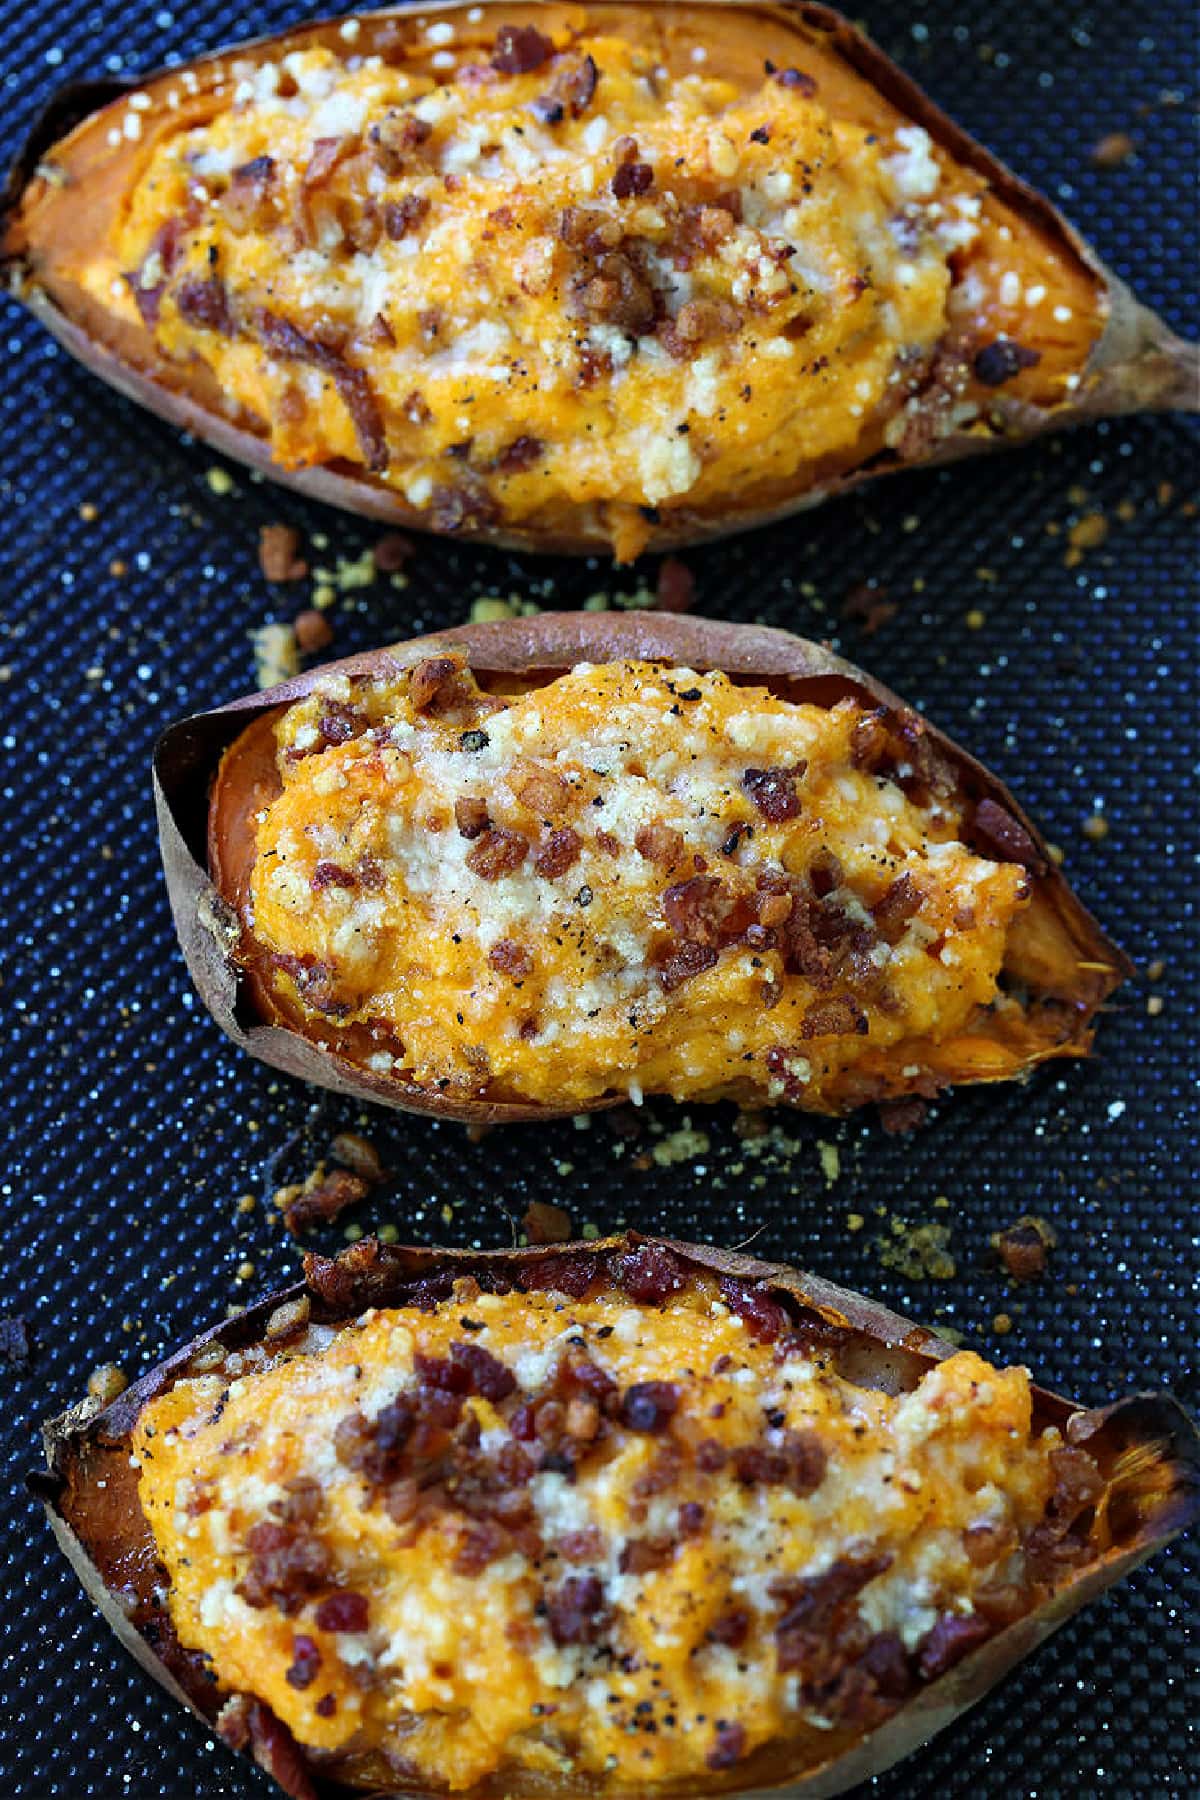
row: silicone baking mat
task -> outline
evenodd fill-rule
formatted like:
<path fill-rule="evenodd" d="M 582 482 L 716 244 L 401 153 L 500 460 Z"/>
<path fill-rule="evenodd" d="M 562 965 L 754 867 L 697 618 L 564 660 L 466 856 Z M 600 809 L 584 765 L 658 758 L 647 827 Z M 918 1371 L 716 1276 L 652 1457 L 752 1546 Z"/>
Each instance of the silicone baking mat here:
<path fill-rule="evenodd" d="M 334 655 L 467 618 L 474 598 L 497 593 L 566 607 L 655 577 L 421 542 L 404 585 L 353 585 L 377 531 L 261 484 L 118 399 L 69 362 L 17 308 L 5 307 L 0 476 L 0 742 L 5 820 L 0 931 L 6 1312 L 27 1317 L 33 1363 L 8 1369 L 4 1412 L 10 1578 L 2 1675 L 4 1794 L 246 1797 L 273 1791 L 163 1698 L 98 1623 L 20 1482 L 39 1457 L 37 1426 L 110 1360 L 131 1376 L 225 1308 L 291 1275 L 298 1253 L 264 1204 L 350 1127 L 370 1137 L 394 1177 L 320 1239 L 386 1223 L 413 1240 L 503 1245 L 531 1199 L 563 1203 L 581 1228 L 633 1223 L 735 1243 L 823 1270 L 1095 1404 L 1131 1387 L 1166 1384 L 1195 1406 L 1198 1246 L 1193 1205 L 1197 722 L 1195 572 L 1196 433 L 1178 421 L 1121 422 L 943 475 L 919 475 L 691 557 L 698 612 L 773 622 L 834 643 L 920 705 L 1006 776 L 1058 845 L 1083 896 L 1144 972 L 1115 998 L 1092 1065 L 1045 1071 L 1025 1086 L 948 1097 L 915 1136 L 889 1140 L 871 1119 L 836 1124 L 787 1115 L 767 1140 L 738 1137 L 733 1113 L 648 1106 L 632 1139 L 598 1119 L 470 1140 L 463 1128 L 359 1108 L 256 1067 L 225 1043 L 194 1000 L 173 940 L 159 871 L 147 773 L 154 738 L 169 720 L 253 687 L 252 632 L 307 605 L 313 582 L 270 588 L 256 562 L 259 526 L 288 521 L 304 532 L 310 565 L 335 574 Z M 1063 205 L 1124 276 L 1179 329 L 1194 331 L 1194 13 L 1178 0 L 1126 7 L 1025 0 L 993 5 L 863 5 L 874 34 L 958 117 Z M 881 1800 L 925 1795 L 1194 1795 L 1200 1788 L 1195 1620 L 1200 1565 L 1196 1544 L 1177 1546 L 1081 1617 L 933 1745 L 873 1785 Z M 6 153 L 49 92 L 69 75 L 141 70 L 303 17 L 303 6 L 4 4 L 0 8 Z M 998 1267 L 989 1235 L 1029 1211 L 1047 1218 L 1060 1240 L 1046 1279 L 1015 1290 Z M 1104 170 L 1092 149 L 1114 131 L 1133 139 L 1133 157 Z"/>

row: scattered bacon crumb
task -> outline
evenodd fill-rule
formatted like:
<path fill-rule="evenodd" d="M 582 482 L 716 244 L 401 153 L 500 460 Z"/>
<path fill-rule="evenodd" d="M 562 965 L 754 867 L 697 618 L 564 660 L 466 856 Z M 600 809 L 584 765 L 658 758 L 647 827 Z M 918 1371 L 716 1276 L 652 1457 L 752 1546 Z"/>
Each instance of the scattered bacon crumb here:
<path fill-rule="evenodd" d="M 533 26 L 502 25 L 497 33 L 490 65 L 503 74 L 522 74 L 530 72 L 546 63 L 554 54 L 554 43 Z"/>
<path fill-rule="evenodd" d="M 842 616 L 845 620 L 861 622 L 862 636 L 872 636 L 895 616 L 899 609 L 897 603 L 889 600 L 887 588 L 860 582 L 847 590 L 842 607 Z"/>
<path fill-rule="evenodd" d="M 660 566 L 655 587 L 654 610 L 676 614 L 690 612 L 694 596 L 694 577 L 689 567 L 677 557 L 666 557 Z"/>
<path fill-rule="evenodd" d="M 416 546 L 412 539 L 399 532 L 390 532 L 381 537 L 373 547 L 372 556 L 376 569 L 381 573 L 395 573 L 402 569 L 407 561 L 415 554 Z"/>
<path fill-rule="evenodd" d="M 1096 167 L 1106 170 L 1114 170 L 1123 166 L 1135 154 L 1136 144 L 1130 133 L 1115 131 L 1104 135 L 1094 144 L 1090 152 L 1090 160 Z"/>
<path fill-rule="evenodd" d="M 314 654 L 328 647 L 334 636 L 332 628 L 324 614 L 312 607 L 301 611 L 292 623 L 298 649 L 304 655 Z"/>
<path fill-rule="evenodd" d="M 388 1173 L 374 1145 L 360 1134 L 346 1131 L 335 1136 L 330 1145 L 330 1151 L 334 1158 L 362 1179 L 374 1185 L 386 1179 Z"/>
<path fill-rule="evenodd" d="M 1007 1273 L 1018 1281 L 1033 1280 L 1042 1275 L 1047 1268 L 1049 1252 L 1057 1242 L 1052 1227 L 1038 1217 L 1027 1215 L 1011 1226 L 993 1236 L 992 1242 Z"/>
<path fill-rule="evenodd" d="M 522 1228 L 531 1244 L 542 1244 L 570 1241 L 573 1229 L 570 1213 L 547 1202 L 535 1201 L 529 1205 L 521 1220 Z"/>
<path fill-rule="evenodd" d="M 295 528 L 283 523 L 263 525 L 259 535 L 259 561 L 262 572 L 266 579 L 273 582 L 289 582 L 303 579 L 308 573 L 308 565 L 300 555 L 302 540 L 300 532 Z"/>
<path fill-rule="evenodd" d="M 276 1197 L 286 1229 L 295 1238 L 312 1225 L 332 1221 L 350 1206 L 360 1202 L 370 1191 L 370 1182 L 347 1169 L 336 1168 L 326 1173 L 322 1164 L 300 1188 L 281 1189 Z"/>
<path fill-rule="evenodd" d="M 890 1135 L 901 1135 L 918 1128 L 925 1122 L 928 1110 L 925 1101 L 915 1095 L 902 1098 L 878 1102 L 878 1109 L 880 1122 L 884 1131 Z"/>

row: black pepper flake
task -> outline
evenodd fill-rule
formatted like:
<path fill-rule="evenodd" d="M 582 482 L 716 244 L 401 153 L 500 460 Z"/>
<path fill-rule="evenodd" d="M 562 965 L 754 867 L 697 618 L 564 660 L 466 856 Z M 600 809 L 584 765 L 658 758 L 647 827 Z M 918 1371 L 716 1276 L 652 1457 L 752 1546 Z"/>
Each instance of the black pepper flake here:
<path fill-rule="evenodd" d="M 460 1318 L 460 1328 L 469 1332 L 478 1332 L 486 1329 L 486 1322 L 475 1320 L 464 1316 Z"/>
<path fill-rule="evenodd" d="M 473 752 L 481 751 L 488 746 L 490 741 L 486 732 L 480 729 L 472 729 L 461 734 L 460 745 L 465 750 Z"/>
<path fill-rule="evenodd" d="M 593 897 L 593 891 L 591 887 L 586 884 L 580 888 L 575 896 L 575 903 L 581 907 L 586 907 L 591 904 Z"/>
<path fill-rule="evenodd" d="M 770 130 L 768 126 L 764 124 L 756 128 L 751 132 L 749 141 L 755 143 L 766 145 L 770 142 Z"/>

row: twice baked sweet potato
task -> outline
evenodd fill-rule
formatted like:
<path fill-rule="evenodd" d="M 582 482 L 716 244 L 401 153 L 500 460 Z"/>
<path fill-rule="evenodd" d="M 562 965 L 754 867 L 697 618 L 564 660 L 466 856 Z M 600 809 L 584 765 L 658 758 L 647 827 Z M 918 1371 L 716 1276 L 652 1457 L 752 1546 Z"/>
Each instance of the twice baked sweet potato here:
<path fill-rule="evenodd" d="M 637 551 L 696 541 L 788 513 L 886 469 L 943 461 L 1105 413 L 1198 404 L 1196 355 L 1143 310 L 1051 207 L 954 126 L 856 29 L 822 6 L 689 4 L 428 6 L 309 25 L 121 87 L 110 82 L 68 90 L 35 133 L 12 182 L 0 248 L 14 290 L 78 357 L 115 385 L 216 446 L 314 495 L 390 521 L 532 549 Z"/>
<path fill-rule="evenodd" d="M 46 1427 L 49 1477 L 35 1477 L 57 1536 L 92 1598 L 141 1663 L 300 1800 L 358 1790 L 471 1797 L 844 1792 L 942 1729 L 1068 1616 L 1200 1514 L 1200 1442 L 1172 1400 L 1147 1393 L 1087 1412 L 861 1298 L 805 1273 L 718 1250 L 631 1235 L 606 1242 L 491 1253 L 391 1248 L 366 1239 L 334 1260 L 307 1257 L 304 1280 L 201 1335 L 100 1411 L 89 1402 Z"/>
<path fill-rule="evenodd" d="M 173 728 L 157 750 L 156 778 L 165 865 L 180 939 L 201 994 L 223 1028 L 258 1057 L 328 1086 L 422 1112 L 489 1121 L 544 1118 L 658 1093 L 841 1112 L 868 1101 L 919 1100 L 954 1082 L 1007 1079 L 1047 1058 L 1087 1053 L 1096 1012 L 1128 967 L 1067 887 L 1030 822 L 999 783 L 873 679 L 818 646 L 775 630 L 663 615 L 581 613 L 467 626 L 337 663 Z"/>

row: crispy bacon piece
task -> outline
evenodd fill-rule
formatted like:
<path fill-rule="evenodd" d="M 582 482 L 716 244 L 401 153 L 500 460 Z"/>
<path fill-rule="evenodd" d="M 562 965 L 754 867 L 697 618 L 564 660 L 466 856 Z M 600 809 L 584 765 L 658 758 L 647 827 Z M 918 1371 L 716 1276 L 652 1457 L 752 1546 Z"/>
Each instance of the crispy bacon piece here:
<path fill-rule="evenodd" d="M 470 796 L 457 796 L 454 805 L 454 816 L 459 835 L 468 840 L 475 840 L 489 827 L 490 821 L 487 804 L 482 798 Z"/>
<path fill-rule="evenodd" d="M 729 894 L 718 877 L 697 876 L 665 890 L 662 899 L 664 917 L 673 931 L 688 944 L 713 946 L 723 943 L 723 927 L 730 910 Z"/>
<path fill-rule="evenodd" d="M 548 90 L 533 101 L 531 109 L 540 122 L 546 125 L 559 124 L 568 113 L 577 118 L 586 110 L 594 95 L 599 78 L 599 70 L 591 55 L 587 54 L 580 58 L 559 60 Z"/>
<path fill-rule="evenodd" d="M 662 989 L 668 993 L 673 992 L 689 980 L 716 965 L 720 956 L 716 948 L 696 943 L 684 943 L 670 953 L 659 966 L 659 979 Z"/>
<path fill-rule="evenodd" d="M 213 275 L 206 278 L 189 278 L 184 280 L 175 292 L 175 302 L 180 315 L 190 326 L 230 337 L 236 336 L 237 326 L 226 287 L 219 276 Z"/>
<path fill-rule="evenodd" d="M 801 802 L 795 783 L 806 771 L 807 762 L 802 760 L 791 768 L 774 767 L 765 769 L 747 768 L 742 777 L 741 785 L 760 814 L 771 823 L 785 822 L 800 816 Z"/>
<path fill-rule="evenodd" d="M 1000 860 L 1019 863 L 1038 877 L 1045 872 L 1045 865 L 1029 833 L 1005 808 L 990 798 L 985 798 L 976 807 L 972 827 L 972 837 L 988 852 Z"/>
<path fill-rule="evenodd" d="M 919 910 L 924 898 L 921 888 L 909 873 L 905 872 L 891 883 L 871 910 L 876 929 L 885 942 L 894 945 L 902 935 L 909 921 Z"/>
<path fill-rule="evenodd" d="M 441 710 L 458 692 L 459 678 L 464 666 L 461 656 L 439 656 L 429 658 L 414 665 L 409 675 L 409 695 L 414 711 L 418 713 L 431 713 Z"/>
<path fill-rule="evenodd" d="M 520 833 L 498 828 L 490 828 L 477 840 L 465 858 L 467 866 L 484 880 L 493 881 L 515 872 L 524 861 L 529 849 L 529 840 Z"/>
<path fill-rule="evenodd" d="M 554 43 L 533 26 L 502 25 L 498 31 L 491 59 L 491 66 L 500 73 L 514 75 L 529 73 L 545 64 L 554 54 Z"/>
<path fill-rule="evenodd" d="M 548 1594 L 546 1601 L 547 1624 L 554 1642 L 560 1646 L 595 1642 L 602 1632 L 606 1619 L 603 1588 L 597 1575 L 573 1576 L 566 1578 L 557 1589 Z"/>
<path fill-rule="evenodd" d="M 399 200 L 385 203 L 383 214 L 384 228 L 389 240 L 399 241 L 424 220 L 430 209 L 430 201 L 427 196 L 410 192 Z"/>
<path fill-rule="evenodd" d="M 582 840 L 570 826 L 549 832 L 539 845 L 534 858 L 534 869 L 541 876 L 548 879 L 554 879 L 567 872 L 577 861 L 582 847 Z"/>
<path fill-rule="evenodd" d="M 331 376 L 354 425 L 366 466 L 374 473 L 386 470 L 389 458 L 381 410 L 365 371 L 347 363 L 337 347 L 308 336 L 287 320 L 265 308 L 259 308 L 254 319 L 261 344 L 275 357 L 320 368 Z"/>
<path fill-rule="evenodd" d="M 504 938 L 497 941 L 490 950 L 488 959 L 491 967 L 519 981 L 529 975 L 533 968 L 533 957 L 528 949 L 513 939 Z"/>
<path fill-rule="evenodd" d="M 800 1036 L 802 1040 L 830 1036 L 867 1035 L 869 1028 L 868 1016 L 856 1000 L 849 994 L 821 999 L 811 1004 L 802 1016 Z"/>

